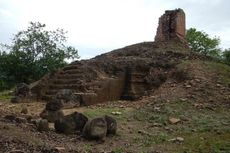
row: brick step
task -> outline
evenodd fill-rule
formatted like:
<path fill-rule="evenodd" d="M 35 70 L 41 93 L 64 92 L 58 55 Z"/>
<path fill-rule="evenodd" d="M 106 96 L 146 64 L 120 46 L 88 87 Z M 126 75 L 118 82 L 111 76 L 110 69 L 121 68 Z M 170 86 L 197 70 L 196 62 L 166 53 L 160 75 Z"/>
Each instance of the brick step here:
<path fill-rule="evenodd" d="M 80 84 L 51 84 L 49 87 L 49 89 L 57 89 L 55 90 L 62 89 L 77 89 L 81 88 L 82 85 Z"/>
<path fill-rule="evenodd" d="M 73 70 L 78 69 L 79 69 L 80 66 L 78 65 L 67 65 L 69 66 L 65 66 L 63 69 L 64 71 L 69 70 L 75 69 Z"/>
<path fill-rule="evenodd" d="M 52 99 L 53 95 L 44 95 L 42 98 L 42 100 L 48 101 Z"/>
<path fill-rule="evenodd" d="M 76 66 L 80 66 L 85 65 L 81 62 L 79 61 L 75 61 L 71 63 L 67 66 L 72 66 L 72 65 Z"/>
<path fill-rule="evenodd" d="M 100 90 L 102 88 L 98 86 L 94 86 L 92 87 L 87 88 L 87 90 L 91 91 L 95 91 L 93 92 Z"/>
<path fill-rule="evenodd" d="M 55 77 L 58 79 L 73 79 L 82 78 L 83 76 L 83 74 L 79 74 L 81 73 L 77 74 L 60 74 Z"/>
<path fill-rule="evenodd" d="M 81 84 L 82 81 L 78 79 L 77 79 L 63 78 L 61 79 L 55 79 L 53 80 L 53 84 L 59 84 L 57 85 L 66 84 Z"/>
<path fill-rule="evenodd" d="M 139 73 L 131 73 L 132 76 L 145 76 L 147 74 Z"/>
<path fill-rule="evenodd" d="M 51 89 L 53 90 L 50 90 L 46 91 L 46 95 L 54 95 L 60 90 Z"/>
<path fill-rule="evenodd" d="M 62 74 L 78 74 L 83 73 L 83 70 L 75 69 L 71 69 L 69 70 L 65 70 L 59 73 Z"/>
<path fill-rule="evenodd" d="M 143 80 L 139 79 L 133 79 L 129 81 L 132 83 L 145 83 L 146 81 L 142 79 Z"/>
<path fill-rule="evenodd" d="M 133 76 L 132 74 L 131 78 L 136 79 L 144 79 L 145 78 L 145 74 L 144 76 Z"/>

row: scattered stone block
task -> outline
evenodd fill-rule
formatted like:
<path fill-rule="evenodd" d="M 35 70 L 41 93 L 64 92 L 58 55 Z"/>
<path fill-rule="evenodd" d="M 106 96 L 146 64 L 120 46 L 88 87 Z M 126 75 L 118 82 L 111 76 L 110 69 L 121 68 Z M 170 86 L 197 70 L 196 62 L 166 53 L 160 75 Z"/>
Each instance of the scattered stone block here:
<path fill-rule="evenodd" d="M 106 115 L 104 117 L 106 121 L 107 125 L 107 135 L 113 134 L 112 135 L 116 134 L 117 128 L 117 123 L 115 119 L 110 116 Z"/>
<path fill-rule="evenodd" d="M 22 114 L 27 114 L 28 113 L 28 109 L 25 107 L 23 107 L 21 111 Z"/>
<path fill-rule="evenodd" d="M 169 123 L 174 124 L 176 124 L 181 121 L 179 118 L 177 118 L 171 117 L 173 118 L 169 118 Z"/>
<path fill-rule="evenodd" d="M 54 98 L 60 100 L 58 101 L 62 101 L 61 102 L 65 108 L 70 108 L 78 106 L 80 106 L 80 98 L 74 94 L 73 90 L 69 89 L 62 89 L 58 91 L 54 97 Z"/>
<path fill-rule="evenodd" d="M 40 115 L 41 118 L 46 119 L 50 122 L 54 122 L 59 119 L 62 118 L 63 118 L 64 114 L 62 110 L 55 111 L 47 110 L 46 109 L 44 110 L 43 111 Z"/>
<path fill-rule="evenodd" d="M 15 120 L 17 123 L 27 123 L 27 119 L 22 117 L 16 117 Z"/>
<path fill-rule="evenodd" d="M 38 131 L 42 132 L 43 131 L 49 131 L 49 124 L 47 120 L 46 119 L 42 119 L 38 121 L 37 126 Z"/>
<path fill-rule="evenodd" d="M 24 151 L 20 150 L 12 150 L 7 153 L 26 153 Z"/>
<path fill-rule="evenodd" d="M 107 130 L 107 124 L 105 119 L 103 118 L 105 117 L 98 117 L 100 118 L 96 118 L 91 120 L 87 122 L 83 130 L 83 137 L 90 140 L 95 140 L 104 141 L 106 136 Z"/>
<path fill-rule="evenodd" d="M 88 120 L 88 118 L 84 115 L 81 113 L 75 112 L 69 115 L 64 116 L 63 118 L 58 118 L 60 119 L 56 120 L 54 125 L 55 129 L 58 133 L 70 134 L 78 132 L 82 132 L 83 129 L 85 125 Z"/>
<path fill-rule="evenodd" d="M 181 142 L 179 143 L 184 142 L 184 138 L 180 137 L 175 137 L 177 138 L 170 139 L 167 141 L 176 142 Z"/>
<path fill-rule="evenodd" d="M 62 107 L 63 109 L 63 103 L 61 102 L 62 101 L 55 98 L 54 98 L 46 104 L 46 108 L 44 109 L 51 111 L 57 111 L 61 109 Z"/>

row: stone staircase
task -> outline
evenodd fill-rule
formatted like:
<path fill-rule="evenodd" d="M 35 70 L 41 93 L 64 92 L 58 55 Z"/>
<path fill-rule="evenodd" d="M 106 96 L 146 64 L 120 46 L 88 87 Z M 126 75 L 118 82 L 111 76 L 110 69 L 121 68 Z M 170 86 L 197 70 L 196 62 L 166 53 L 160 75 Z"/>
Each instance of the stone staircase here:
<path fill-rule="evenodd" d="M 70 89 L 74 91 L 75 92 L 86 92 L 85 85 L 85 80 L 84 71 L 87 70 L 88 72 L 87 68 L 82 67 L 82 64 L 78 63 L 73 63 L 63 68 L 62 70 L 55 74 L 55 76 L 50 79 L 49 80 L 49 81 L 46 88 L 45 95 L 43 95 L 42 99 L 47 100 L 51 99 L 59 90 L 64 89 Z"/>
<path fill-rule="evenodd" d="M 88 105 L 100 102 L 120 99 L 122 93 L 124 88 L 124 79 L 123 74 L 119 76 L 115 77 L 108 77 L 105 73 L 96 71 L 93 67 L 89 67 L 82 64 L 77 64 L 73 63 L 73 64 L 67 66 L 57 73 L 51 78 L 49 78 L 49 80 L 46 85 L 46 86 L 47 87 L 42 89 L 45 90 L 43 96 L 42 94 L 42 99 L 47 101 L 51 99 L 57 92 L 63 89 L 70 89 L 77 95 L 81 96 L 82 101 L 83 105 Z"/>

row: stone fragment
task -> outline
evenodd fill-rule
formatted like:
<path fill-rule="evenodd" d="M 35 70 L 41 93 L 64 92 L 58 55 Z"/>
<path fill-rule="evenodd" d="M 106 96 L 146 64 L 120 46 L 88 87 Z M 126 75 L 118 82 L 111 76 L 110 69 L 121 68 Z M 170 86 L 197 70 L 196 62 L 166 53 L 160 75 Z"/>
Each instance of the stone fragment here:
<path fill-rule="evenodd" d="M 22 117 L 16 117 L 15 120 L 17 123 L 27 123 L 27 119 Z"/>
<path fill-rule="evenodd" d="M 54 111 L 47 110 L 43 110 L 43 111 L 40 115 L 41 118 L 46 119 L 50 122 L 54 122 L 59 119 L 63 117 L 64 115 L 63 111 L 62 110 Z"/>
<path fill-rule="evenodd" d="M 27 114 L 28 113 L 28 109 L 25 107 L 23 107 L 21 111 L 22 114 Z"/>
<path fill-rule="evenodd" d="M 169 118 L 169 122 L 172 124 L 176 124 L 181 121 L 179 118 L 177 118 L 171 117 L 173 118 Z"/>
<path fill-rule="evenodd" d="M 80 99 L 78 95 L 77 97 L 71 89 L 63 89 L 59 91 L 58 91 L 55 96 L 54 98 L 57 99 L 62 102 L 63 106 L 66 108 L 70 108 L 78 106 L 80 106 Z"/>
<path fill-rule="evenodd" d="M 15 89 L 15 96 L 24 97 L 25 97 L 29 96 L 30 92 L 30 90 L 29 85 L 28 85 L 25 83 L 21 83 L 17 84 L 17 85 Z"/>
<path fill-rule="evenodd" d="M 170 139 L 167 141 L 176 142 L 184 142 L 184 138 L 180 137 L 175 137 L 177 138 Z"/>
<path fill-rule="evenodd" d="M 66 149 L 63 147 L 55 147 L 54 149 L 55 153 L 66 153 Z"/>
<path fill-rule="evenodd" d="M 20 83 L 18 84 L 17 85 L 15 89 L 14 94 L 15 95 L 11 98 L 11 102 L 13 103 L 17 103 L 21 102 L 28 101 L 28 97 L 29 98 L 31 94 L 30 95 L 30 90 L 29 85 L 28 85 L 24 83 Z"/>
<path fill-rule="evenodd" d="M 104 118 L 102 117 L 98 117 L 100 118 L 96 118 L 91 120 L 87 122 L 83 130 L 83 137 L 85 137 L 85 138 L 90 140 L 92 139 L 97 140 L 104 141 L 106 136 L 107 130 L 107 124 Z"/>
<path fill-rule="evenodd" d="M 75 93 L 75 96 L 79 98 L 76 99 L 80 99 L 80 105 L 83 106 L 88 106 L 94 104 L 97 99 L 97 94 L 95 93 L 85 93 L 79 92 L 81 93 Z"/>
<path fill-rule="evenodd" d="M 49 131 L 49 124 L 47 120 L 45 119 L 40 119 L 42 120 L 38 121 L 37 126 L 38 131 L 42 132 L 43 131 Z"/>
<path fill-rule="evenodd" d="M 28 122 L 36 126 L 38 126 L 38 124 L 40 120 L 41 119 L 32 119 Z"/>
<path fill-rule="evenodd" d="M 164 126 L 160 123 L 153 123 L 152 127 L 153 126 L 156 127 L 160 127 Z"/>
<path fill-rule="evenodd" d="M 88 120 L 88 118 L 84 115 L 81 113 L 75 112 L 69 115 L 64 116 L 64 117 L 57 120 L 56 120 L 54 125 L 55 129 L 58 133 L 70 134 L 78 132 L 81 132 L 83 129 L 85 125 Z"/>
<path fill-rule="evenodd" d="M 115 119 L 110 116 L 106 115 L 104 117 L 107 124 L 107 135 L 114 134 L 112 135 L 116 134 L 117 128 L 117 123 Z"/>
<path fill-rule="evenodd" d="M 54 98 L 46 104 L 46 108 L 44 109 L 52 111 L 57 111 L 61 109 L 63 107 L 63 103 L 59 100 L 55 98 Z"/>
<path fill-rule="evenodd" d="M 122 113 L 118 111 L 113 111 L 115 112 L 111 112 L 111 114 L 116 115 L 121 115 Z"/>

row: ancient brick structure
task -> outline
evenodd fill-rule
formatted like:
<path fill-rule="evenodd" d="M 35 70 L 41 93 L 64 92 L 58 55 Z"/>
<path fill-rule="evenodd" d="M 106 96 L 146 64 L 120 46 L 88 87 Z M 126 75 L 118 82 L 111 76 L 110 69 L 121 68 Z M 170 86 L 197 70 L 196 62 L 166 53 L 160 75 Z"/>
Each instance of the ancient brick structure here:
<path fill-rule="evenodd" d="M 172 11 L 167 11 L 160 19 L 158 30 L 156 38 L 156 42 L 146 42 L 125 47 L 96 57 L 88 60 L 75 61 L 54 73 L 45 76 L 40 80 L 33 84 L 31 91 L 34 97 L 38 99 L 49 100 L 62 90 L 69 89 L 72 91 L 81 105 L 91 105 L 97 103 L 116 100 L 135 100 L 152 93 L 172 75 L 175 69 L 175 65 L 181 60 L 187 57 L 188 49 L 181 41 L 165 41 L 174 38 L 178 38 L 183 39 L 185 34 L 185 17 L 184 12 L 180 9 Z M 171 50 L 176 52 L 167 52 Z"/>
<path fill-rule="evenodd" d="M 160 17 L 159 20 L 159 24 L 157 30 L 157 32 L 155 37 L 155 41 L 158 42 L 163 41 L 167 41 L 173 39 L 178 39 L 184 41 L 185 33 L 185 14 L 183 10 L 181 9 L 177 9 L 175 10 L 169 10 L 165 11 L 165 14 Z"/>

